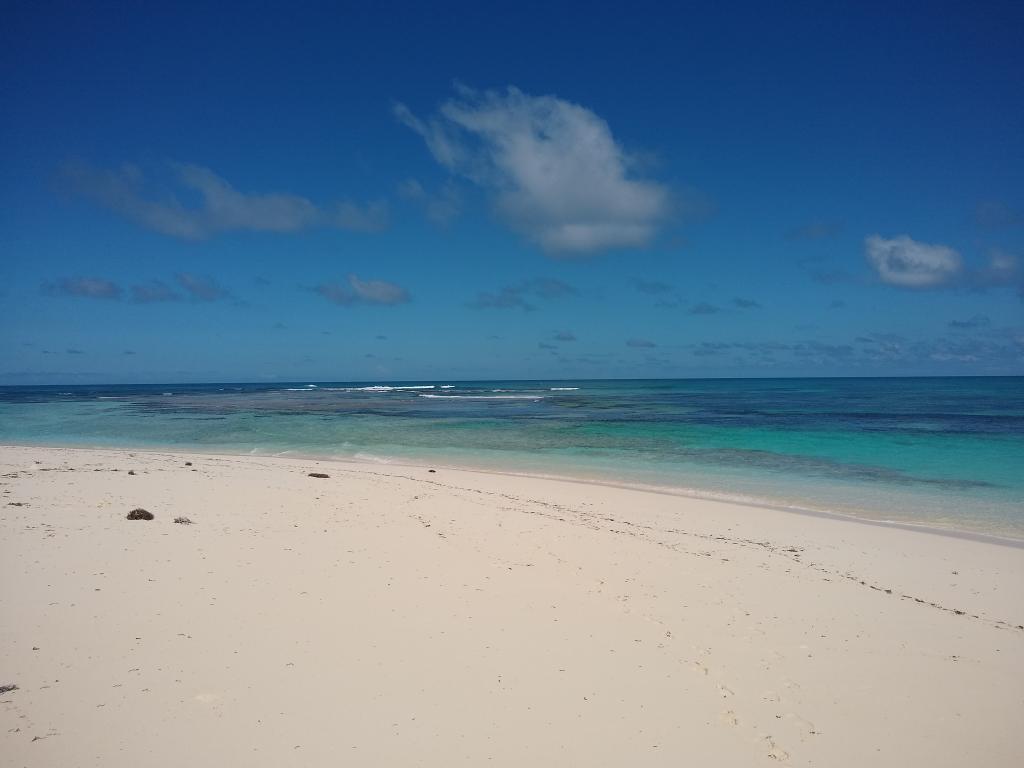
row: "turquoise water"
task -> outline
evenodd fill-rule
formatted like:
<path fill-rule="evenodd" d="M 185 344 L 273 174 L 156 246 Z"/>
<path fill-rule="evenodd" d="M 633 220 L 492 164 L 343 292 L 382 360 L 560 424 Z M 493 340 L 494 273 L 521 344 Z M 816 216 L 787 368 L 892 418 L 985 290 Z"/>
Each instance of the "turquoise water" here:
<path fill-rule="evenodd" d="M 971 378 L 571 381 L 244 384 L 78 387 L 0 387 L 0 443 L 190 449 L 237 453 L 312 455 L 383 462 L 416 461 L 660 486 L 697 494 L 1024 538 L 1024 378 Z"/>

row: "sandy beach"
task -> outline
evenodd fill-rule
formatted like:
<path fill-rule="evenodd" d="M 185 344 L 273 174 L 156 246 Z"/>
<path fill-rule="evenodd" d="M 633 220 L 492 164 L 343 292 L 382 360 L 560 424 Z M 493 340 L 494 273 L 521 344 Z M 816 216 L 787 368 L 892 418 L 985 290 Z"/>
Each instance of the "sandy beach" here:
<path fill-rule="evenodd" d="M 13 766 L 393 766 L 397 765 L 1014 766 L 1024 759 L 1024 548 L 985 541 L 613 487 L 448 469 L 238 456 L 50 448 L 0 448 L 0 685 L 18 687 L 0 695 L 4 763 Z M 136 506 L 154 513 L 152 522 L 125 519 Z"/>

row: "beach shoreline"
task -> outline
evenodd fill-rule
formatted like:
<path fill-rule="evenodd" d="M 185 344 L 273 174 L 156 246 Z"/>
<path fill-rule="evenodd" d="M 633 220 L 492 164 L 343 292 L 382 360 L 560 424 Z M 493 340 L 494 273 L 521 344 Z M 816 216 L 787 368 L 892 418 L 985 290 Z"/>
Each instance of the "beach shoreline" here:
<path fill-rule="evenodd" d="M 171 448 L 152 446 L 115 447 L 55 443 L 8 443 L 0 443 L 0 451 L 9 448 L 42 448 L 139 453 L 282 459 L 333 463 L 367 468 L 416 469 L 439 467 L 453 471 L 579 484 L 666 495 L 707 502 L 729 504 L 889 528 L 990 543 L 1004 546 L 1024 548 L 1024 534 L 1017 536 L 1004 532 L 992 533 L 955 525 L 942 526 L 932 522 L 877 518 L 867 512 L 859 513 L 778 503 L 767 499 L 689 487 L 596 478 L 586 474 L 539 473 L 514 469 L 501 469 L 450 462 L 450 457 L 424 457 L 417 459 L 405 457 L 367 458 L 290 450 L 263 453 L 193 447 Z M 963 526 L 965 521 L 956 521 Z"/>
<path fill-rule="evenodd" d="M 1021 418 L 1023 403 L 1018 379 L 937 379 L 656 380 L 576 382 L 578 388 L 553 390 L 549 381 L 453 381 L 449 384 L 292 386 L 283 384 L 82 386 L 59 389 L 5 387 L 0 390 L 0 443 L 119 449 L 200 450 L 212 453 L 276 455 L 389 464 L 441 463 L 449 467 L 619 485 L 704 498 L 1024 541 Z M 426 387 L 444 388 L 444 398 L 426 398 Z"/>
<path fill-rule="evenodd" d="M 717 765 L 1013 765 L 1024 751 L 1018 727 L 1024 708 L 1017 683 L 1024 674 L 1024 549 L 974 537 L 759 507 L 628 487 L 445 467 L 162 450 L 0 446 L 3 504 L 0 683 L 19 687 L 0 696 L 5 752 L 19 764 L 324 765 L 343 759 L 359 764 L 502 764 L 677 765 L 682 759 Z M 124 519 L 137 506 L 155 513 L 152 523 Z"/>

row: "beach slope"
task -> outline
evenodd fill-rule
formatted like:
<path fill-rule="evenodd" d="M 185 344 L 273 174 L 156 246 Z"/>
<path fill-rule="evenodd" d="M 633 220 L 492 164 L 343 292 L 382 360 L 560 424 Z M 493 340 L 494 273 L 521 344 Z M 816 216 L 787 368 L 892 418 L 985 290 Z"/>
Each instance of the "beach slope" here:
<path fill-rule="evenodd" d="M 1024 549 L 985 541 L 615 487 L 465 471 L 293 459 L 5 446 L 0 455 L 0 685 L 18 687 L 0 694 L 0 753 L 11 766 L 395 766 L 548 766 L 1014 766 L 1024 758 Z M 151 521 L 125 519 L 136 506 L 154 513 Z"/>

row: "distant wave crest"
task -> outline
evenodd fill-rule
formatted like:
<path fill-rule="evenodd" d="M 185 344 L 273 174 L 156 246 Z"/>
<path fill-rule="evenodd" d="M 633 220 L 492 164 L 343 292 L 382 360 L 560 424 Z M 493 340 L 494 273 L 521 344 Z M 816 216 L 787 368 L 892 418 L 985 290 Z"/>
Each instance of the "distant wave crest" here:
<path fill-rule="evenodd" d="M 406 390 L 427 390 L 434 389 L 436 385 L 405 385 L 401 386 L 381 385 L 373 385 L 358 387 L 329 387 L 319 388 L 314 385 L 308 385 L 303 387 L 285 388 L 284 391 L 299 392 L 311 392 L 315 390 L 335 392 L 388 392 Z"/>
<path fill-rule="evenodd" d="M 347 391 L 358 391 L 381 392 L 405 390 L 425 390 L 434 389 L 436 385 L 413 385 L 401 386 L 379 385 L 374 385 L 370 386 L 351 388 Z"/>
<path fill-rule="evenodd" d="M 420 394 L 419 396 L 424 398 L 441 399 L 459 399 L 482 400 L 539 400 L 545 397 L 541 395 L 449 395 L 427 394 Z"/>

